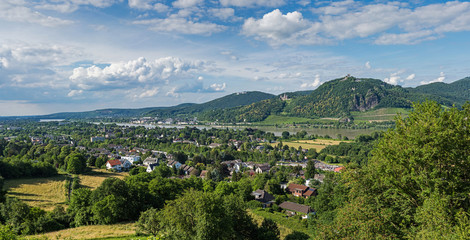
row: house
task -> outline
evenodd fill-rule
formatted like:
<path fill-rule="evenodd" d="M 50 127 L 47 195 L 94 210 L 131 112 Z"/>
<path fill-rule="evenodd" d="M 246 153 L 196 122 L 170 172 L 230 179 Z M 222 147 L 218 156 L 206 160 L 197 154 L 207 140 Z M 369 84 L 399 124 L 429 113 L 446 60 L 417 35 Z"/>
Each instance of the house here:
<path fill-rule="evenodd" d="M 235 172 L 234 171 L 238 173 L 241 169 L 243 166 L 243 162 L 239 159 L 236 160 L 224 161 L 220 163 L 223 164 L 227 165 L 227 168 L 230 172 L 231 173 Z"/>
<path fill-rule="evenodd" d="M 143 165 L 146 166 L 148 166 L 152 164 L 158 164 L 158 162 L 159 162 L 157 158 L 153 158 L 149 157 L 147 158 L 143 161 Z"/>
<path fill-rule="evenodd" d="M 167 164 L 167 166 L 171 168 L 176 167 L 174 168 L 178 169 L 180 168 L 182 164 L 175 160 L 169 160 Z"/>
<path fill-rule="evenodd" d="M 302 215 L 303 220 L 309 216 L 307 215 L 313 212 L 311 208 L 309 206 L 286 201 L 280 204 L 279 207 L 285 210 L 290 215 L 294 215 L 298 214 Z"/>
<path fill-rule="evenodd" d="M 121 160 L 126 160 L 130 162 L 132 164 L 137 161 L 140 161 L 141 157 L 137 155 L 132 155 L 128 156 L 121 156 Z"/>
<path fill-rule="evenodd" d="M 147 167 L 146 172 L 150 173 L 151 172 L 155 170 L 155 168 L 159 165 L 156 163 L 152 163 L 154 164 L 149 164 Z"/>
<path fill-rule="evenodd" d="M 121 159 L 120 161 L 121 163 L 122 169 L 129 170 L 131 168 L 132 164 L 131 162 L 125 159 Z"/>
<path fill-rule="evenodd" d="M 106 139 L 103 137 L 94 136 L 96 137 L 91 137 L 90 140 L 90 142 L 96 142 L 103 141 Z"/>
<path fill-rule="evenodd" d="M 207 146 L 210 148 L 216 148 L 221 146 L 221 144 L 217 143 L 212 143 Z"/>
<path fill-rule="evenodd" d="M 261 202 L 263 206 L 263 208 L 268 207 L 273 203 L 275 199 L 274 196 L 263 190 L 258 189 L 250 194 L 255 197 L 255 200 Z"/>
<path fill-rule="evenodd" d="M 306 198 L 317 195 L 317 192 L 315 188 L 311 188 L 307 186 L 298 184 L 291 183 L 286 189 L 289 192 L 293 195 L 298 197 L 302 197 Z"/>
<path fill-rule="evenodd" d="M 106 167 L 108 170 L 113 169 L 117 171 L 121 171 L 122 167 L 122 164 L 120 160 L 116 159 L 112 160 L 107 161 L 106 166 Z"/>
<path fill-rule="evenodd" d="M 344 168 L 345 167 L 338 167 L 334 169 L 334 172 L 338 172 L 338 173 L 342 171 Z"/>
<path fill-rule="evenodd" d="M 260 164 L 259 166 L 258 164 L 255 170 L 256 173 L 261 174 L 259 173 L 264 173 L 269 172 L 270 168 L 269 164 Z"/>

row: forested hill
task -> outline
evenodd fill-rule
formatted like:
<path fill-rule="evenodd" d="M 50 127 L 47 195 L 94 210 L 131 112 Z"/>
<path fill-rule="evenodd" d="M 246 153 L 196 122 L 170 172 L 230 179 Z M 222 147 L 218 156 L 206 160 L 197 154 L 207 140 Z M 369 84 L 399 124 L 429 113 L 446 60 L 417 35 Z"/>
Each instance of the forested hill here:
<path fill-rule="evenodd" d="M 420 93 L 438 95 L 453 101 L 457 104 L 461 105 L 470 100 L 470 77 L 465 78 L 448 84 L 440 82 L 422 85 L 410 90 Z"/>
<path fill-rule="evenodd" d="M 68 112 L 39 116 L 34 116 L 31 118 L 54 119 L 74 119 L 97 118 L 108 118 L 121 117 L 125 118 L 132 117 L 141 117 L 145 116 L 158 117 L 177 117 L 179 116 L 190 117 L 197 113 L 214 109 L 219 109 L 230 108 L 247 105 L 267 99 L 275 98 L 275 95 L 256 91 L 249 91 L 245 92 L 234 93 L 202 104 L 186 103 L 170 107 L 155 107 L 135 109 L 105 109 L 83 112 Z"/>
<path fill-rule="evenodd" d="M 274 98 L 276 96 L 271 94 L 257 91 L 252 91 L 250 92 L 244 92 L 234 93 L 205 103 L 199 104 L 194 104 L 180 105 L 175 107 L 171 107 L 163 109 L 160 108 L 150 111 L 146 114 L 147 116 L 164 117 L 186 116 L 190 116 L 196 113 L 217 109 L 221 109 L 238 107 L 247 105 L 268 99 Z"/>
<path fill-rule="evenodd" d="M 332 80 L 325 83 L 316 89 L 310 92 L 298 92 L 286 94 L 289 99 L 283 101 L 279 98 L 266 100 L 245 106 L 225 109 L 222 111 L 206 111 L 198 117 L 203 120 L 229 122 L 237 122 L 246 121 L 253 122 L 262 121 L 270 115 L 282 115 L 286 116 L 310 118 L 329 117 L 349 118 L 352 111 L 364 111 L 381 108 L 411 108 L 413 102 L 421 102 L 425 100 L 434 100 L 443 105 L 450 106 L 454 104 L 459 105 L 470 99 L 468 90 L 470 87 L 470 80 L 469 78 L 458 81 L 439 91 L 432 88 L 427 91 L 420 88 L 404 88 L 386 83 L 380 80 L 365 78 L 348 77 Z M 453 93 L 453 88 L 460 88 L 460 91 L 466 91 L 467 94 Z"/>

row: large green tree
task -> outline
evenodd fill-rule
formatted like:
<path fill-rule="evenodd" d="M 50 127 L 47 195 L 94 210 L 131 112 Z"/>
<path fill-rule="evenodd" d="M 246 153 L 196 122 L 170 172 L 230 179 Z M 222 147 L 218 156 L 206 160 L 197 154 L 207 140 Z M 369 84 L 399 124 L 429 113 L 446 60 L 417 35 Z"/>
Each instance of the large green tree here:
<path fill-rule="evenodd" d="M 325 234 L 332 238 L 344 237 L 357 238 L 391 238 L 431 239 L 435 237 L 450 239 L 470 239 L 470 233 L 468 225 L 468 218 L 470 199 L 470 105 L 466 105 L 461 109 L 454 108 L 444 109 L 438 104 L 434 102 L 425 102 L 415 106 L 408 118 L 397 117 L 396 122 L 396 127 L 385 134 L 373 151 L 368 165 L 363 169 L 354 169 L 344 174 L 350 177 L 351 185 L 350 202 L 338 211 L 336 223 L 332 228 L 331 235 Z"/>

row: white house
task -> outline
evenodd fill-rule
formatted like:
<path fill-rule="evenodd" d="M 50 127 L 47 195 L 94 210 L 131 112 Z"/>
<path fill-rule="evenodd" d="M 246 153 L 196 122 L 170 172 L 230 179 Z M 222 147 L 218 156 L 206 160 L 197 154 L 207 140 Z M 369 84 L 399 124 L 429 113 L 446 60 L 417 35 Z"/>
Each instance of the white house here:
<path fill-rule="evenodd" d="M 111 169 L 115 169 L 117 171 L 121 171 L 122 167 L 122 164 L 120 160 L 116 159 L 112 160 L 107 161 L 106 166 L 106 167 L 108 170 Z"/>
<path fill-rule="evenodd" d="M 126 160 L 130 162 L 132 165 L 135 161 L 139 161 L 141 158 L 140 156 L 136 155 L 131 155 L 129 156 L 121 156 L 121 160 Z"/>
<path fill-rule="evenodd" d="M 146 172 L 150 173 L 150 172 L 154 171 L 154 169 L 159 165 L 157 164 L 149 164 L 146 170 Z"/>

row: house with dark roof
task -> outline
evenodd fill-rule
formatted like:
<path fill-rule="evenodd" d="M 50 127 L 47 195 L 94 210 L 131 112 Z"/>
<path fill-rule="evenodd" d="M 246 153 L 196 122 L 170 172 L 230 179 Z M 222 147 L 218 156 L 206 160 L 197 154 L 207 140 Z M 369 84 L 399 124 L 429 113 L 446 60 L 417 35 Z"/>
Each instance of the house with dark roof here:
<path fill-rule="evenodd" d="M 289 192 L 293 195 L 298 197 L 302 197 L 306 198 L 317 195 L 317 192 L 315 188 L 311 188 L 307 186 L 298 184 L 290 183 L 286 189 Z"/>
<path fill-rule="evenodd" d="M 268 207 L 273 203 L 275 199 L 274 196 L 263 190 L 259 189 L 255 191 L 250 194 L 255 197 L 255 200 L 261 202 L 263 206 L 263 208 Z"/>
<path fill-rule="evenodd" d="M 280 204 L 279 207 L 283 209 L 290 215 L 298 215 L 298 214 L 302 215 L 302 218 L 307 218 L 308 214 L 314 212 L 309 206 L 295 203 L 286 201 Z"/>
<path fill-rule="evenodd" d="M 264 173 L 269 172 L 270 168 L 269 164 L 259 164 L 261 165 L 257 165 L 257 167 L 255 169 L 256 173 L 261 174 L 259 173 Z"/>

